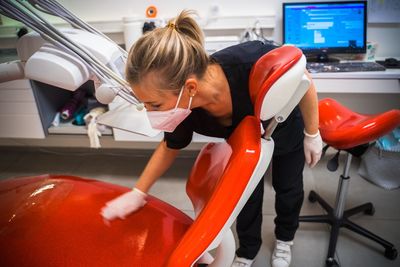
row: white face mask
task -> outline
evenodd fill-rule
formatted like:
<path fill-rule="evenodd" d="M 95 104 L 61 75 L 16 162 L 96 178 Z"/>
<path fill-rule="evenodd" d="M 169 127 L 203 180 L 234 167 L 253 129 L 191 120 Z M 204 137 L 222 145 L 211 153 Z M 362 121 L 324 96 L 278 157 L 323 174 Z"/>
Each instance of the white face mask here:
<path fill-rule="evenodd" d="M 168 132 L 173 132 L 178 125 L 191 113 L 190 107 L 192 101 L 192 97 L 190 97 L 189 104 L 187 109 L 179 108 L 178 109 L 178 105 L 182 95 L 184 87 L 182 87 L 174 109 L 169 110 L 165 111 L 148 111 L 146 112 L 149 119 L 151 125 L 154 129 L 163 131 Z"/>

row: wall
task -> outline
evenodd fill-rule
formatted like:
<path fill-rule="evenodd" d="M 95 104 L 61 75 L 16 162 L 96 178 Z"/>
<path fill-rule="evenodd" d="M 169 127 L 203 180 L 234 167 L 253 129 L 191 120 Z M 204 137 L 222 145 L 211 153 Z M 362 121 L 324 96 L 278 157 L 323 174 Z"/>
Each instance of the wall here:
<path fill-rule="evenodd" d="M 281 6 L 282 0 L 253 0 L 241 1 L 221 0 L 217 1 L 213 0 L 189 0 L 183 1 L 171 0 L 167 1 L 159 0 L 146 1 L 142 0 L 104 0 L 100 1 L 96 0 L 59 0 L 60 3 L 79 17 L 89 22 L 108 21 L 116 21 L 120 20 L 125 16 L 131 16 L 135 15 L 144 16 L 145 11 L 148 6 L 153 5 L 157 6 L 158 10 L 158 17 L 165 18 L 173 17 L 183 9 L 193 9 L 197 11 L 201 17 L 206 17 L 209 12 L 211 7 L 217 5 L 221 15 L 255 15 L 276 14 L 277 24 L 276 28 L 272 36 L 277 42 L 281 42 L 281 28 L 282 17 Z M 368 40 L 378 42 L 379 46 L 377 53 L 377 57 L 400 57 L 400 50 L 398 49 L 400 41 L 400 24 L 370 24 L 368 30 Z M 3 25 L 16 25 L 13 21 L 3 18 Z M 13 42 L 2 41 L 0 46 L 12 46 Z M 298 1 L 288 0 L 285 2 L 302 2 Z M 56 22 L 60 20 L 52 18 L 51 20 Z M 0 32 L 0 38 L 2 33 Z"/>

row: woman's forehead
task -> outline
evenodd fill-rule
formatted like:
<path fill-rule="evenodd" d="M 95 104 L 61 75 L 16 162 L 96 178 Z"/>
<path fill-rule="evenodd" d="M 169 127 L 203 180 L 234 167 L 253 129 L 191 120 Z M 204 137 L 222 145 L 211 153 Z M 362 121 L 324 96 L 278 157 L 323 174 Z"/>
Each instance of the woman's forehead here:
<path fill-rule="evenodd" d="M 173 91 L 159 88 L 157 85 L 151 82 L 140 82 L 140 83 L 132 85 L 132 89 L 137 98 L 143 103 L 147 103 L 162 102 L 166 100 L 168 101 L 171 98 L 175 98 L 175 95 Z"/>
<path fill-rule="evenodd" d="M 162 97 L 162 92 L 159 91 L 161 90 L 156 90 L 155 88 L 148 86 L 145 85 L 140 83 L 141 84 L 136 84 L 132 86 L 132 89 L 134 93 L 139 99 L 142 102 L 152 102 Z"/>

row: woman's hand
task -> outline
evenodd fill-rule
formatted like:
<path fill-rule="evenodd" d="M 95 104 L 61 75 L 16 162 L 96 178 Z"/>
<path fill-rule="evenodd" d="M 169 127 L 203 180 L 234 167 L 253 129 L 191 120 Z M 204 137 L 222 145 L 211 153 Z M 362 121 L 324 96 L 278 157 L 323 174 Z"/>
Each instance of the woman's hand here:
<path fill-rule="evenodd" d="M 306 162 L 311 168 L 315 166 L 320 159 L 321 157 L 323 144 L 322 143 L 322 139 L 319 131 L 315 134 L 312 135 L 307 133 L 308 132 L 304 131 L 304 150 Z"/>
<path fill-rule="evenodd" d="M 101 214 L 104 218 L 108 220 L 112 220 L 118 217 L 123 220 L 127 216 L 133 212 L 138 210 L 141 208 L 147 203 L 146 199 L 147 195 L 135 187 L 133 190 L 123 194 L 116 198 L 106 203 L 106 205 L 101 209 Z"/>

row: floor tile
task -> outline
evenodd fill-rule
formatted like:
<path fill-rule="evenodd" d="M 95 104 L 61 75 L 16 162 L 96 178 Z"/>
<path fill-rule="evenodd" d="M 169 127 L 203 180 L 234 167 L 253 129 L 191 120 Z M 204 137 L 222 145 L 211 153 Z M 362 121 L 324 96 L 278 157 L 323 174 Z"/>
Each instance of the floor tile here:
<path fill-rule="evenodd" d="M 26 174 L 68 174 L 75 170 L 80 164 L 80 159 L 79 155 L 74 156 L 66 155 L 61 155 L 57 154 L 29 151 L 24 153 L 19 157 L 14 162 L 7 170 L 9 172 L 14 172 L 17 176 L 19 173 L 22 177 Z"/>
<path fill-rule="evenodd" d="M 11 177 L 35 175 L 47 173 L 75 175 L 130 187 L 134 185 L 151 155 L 151 151 L 115 150 L 100 150 L 84 149 L 77 151 L 73 149 L 20 149 L 0 148 L 0 180 Z M 375 205 L 376 211 L 375 216 L 357 215 L 351 219 L 376 233 L 400 247 L 400 190 L 387 191 L 370 183 L 357 174 L 359 159 L 354 159 L 350 172 L 351 179 L 346 207 L 350 207 L 370 201 Z M 196 153 L 182 153 L 175 163 L 157 182 L 149 193 L 180 209 L 190 216 L 194 216 L 190 201 L 185 192 L 186 181 L 196 157 Z M 325 224 L 301 223 L 296 235 L 293 250 L 293 267 L 320 267 L 325 266 L 325 259 L 328 247 L 329 237 L 329 226 Z M 339 238 L 336 256 L 342 267 L 359 266 L 400 266 L 399 260 L 390 261 L 382 256 L 382 247 L 343 228 Z M 324 210 L 316 203 L 311 203 L 306 199 L 310 190 L 315 190 L 332 205 L 335 199 L 338 181 L 341 174 L 345 158 L 343 152 L 340 158 L 341 167 L 335 172 L 329 172 L 325 167 L 328 159 L 334 155 L 334 151 L 328 151 L 328 157 L 323 158 L 317 166 L 311 169 L 306 166 L 303 173 L 305 198 L 300 215 L 322 214 Z M 271 182 L 271 173 L 267 172 L 265 183 L 265 190 L 263 208 L 263 244 L 254 264 L 255 267 L 261 267 L 270 266 L 270 260 L 274 239 L 274 224 L 273 220 L 275 216 L 274 203 L 275 195 Z"/>
<path fill-rule="evenodd" d="M 356 234 L 345 229 L 342 229 L 338 241 L 337 252 L 343 267 L 352 266 L 374 267 L 379 266 L 391 267 L 392 266 L 400 266 L 400 259 L 398 258 L 393 261 L 388 259 L 383 256 L 384 250 L 382 246 L 362 236 Z M 368 219 L 362 218 L 364 219 L 355 219 L 354 222 L 358 223 L 372 232 L 380 236 L 396 246 L 398 250 L 400 247 L 400 220 L 382 220 Z"/>
<path fill-rule="evenodd" d="M 0 172 L 5 172 L 16 162 L 17 162 L 24 153 L 25 152 L 17 150 L 11 149 L 1 149 L 0 152 Z"/>

